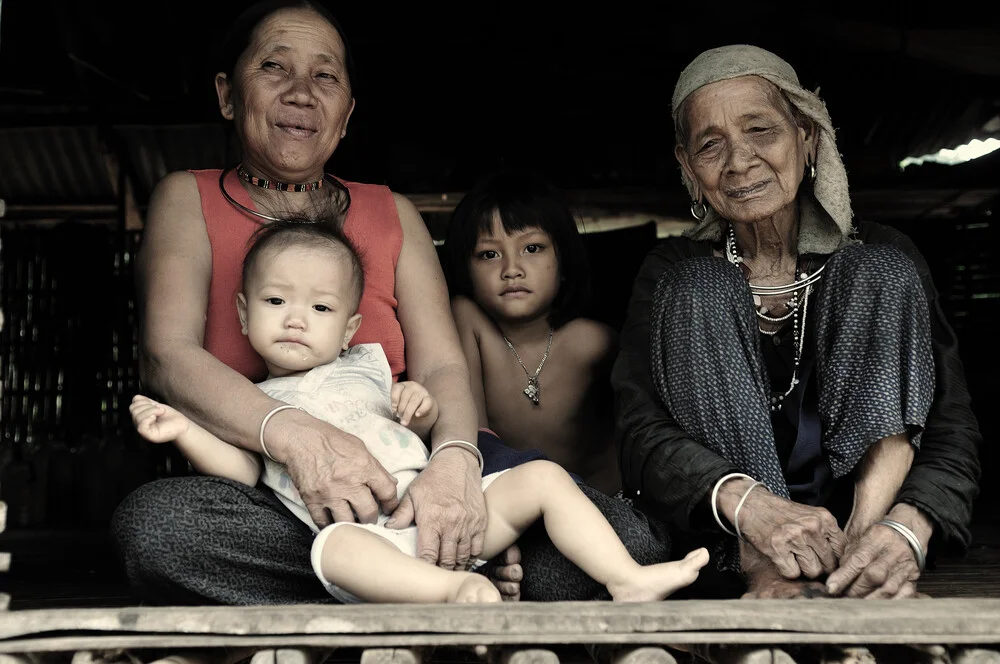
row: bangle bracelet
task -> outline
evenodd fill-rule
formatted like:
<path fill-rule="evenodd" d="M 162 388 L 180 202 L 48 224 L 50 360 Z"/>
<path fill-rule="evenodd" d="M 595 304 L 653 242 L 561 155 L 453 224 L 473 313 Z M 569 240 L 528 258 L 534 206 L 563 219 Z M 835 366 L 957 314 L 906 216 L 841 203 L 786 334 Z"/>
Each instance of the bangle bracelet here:
<path fill-rule="evenodd" d="M 888 519 L 883 519 L 877 524 L 886 526 L 896 531 L 906 540 L 912 551 L 919 571 L 923 571 L 926 563 L 926 556 L 918 539 L 911 529 L 899 522 Z"/>
<path fill-rule="evenodd" d="M 719 490 L 723 483 L 730 479 L 739 478 L 745 478 L 753 481 L 753 478 L 748 475 L 741 473 L 732 473 L 724 476 L 716 482 L 711 495 L 711 509 L 716 522 L 723 531 L 728 534 L 733 536 L 737 536 L 737 534 L 724 525 L 719 515 L 717 504 L 717 499 Z"/>
<path fill-rule="evenodd" d="M 266 414 L 260 426 L 259 433 L 259 442 L 265 456 L 272 461 L 276 463 L 280 463 L 271 455 L 266 446 L 264 438 L 265 428 L 271 417 L 280 411 L 290 409 L 303 410 L 302 407 L 286 404 L 275 407 L 268 414 Z"/>
<path fill-rule="evenodd" d="M 742 496 L 737 505 L 734 512 L 734 526 L 738 539 L 746 541 L 742 534 L 739 525 L 739 515 L 741 510 L 751 491 L 758 486 L 762 486 L 769 491 L 771 490 L 761 481 L 754 481 Z"/>
<path fill-rule="evenodd" d="M 428 463 L 442 450 L 449 447 L 461 447 L 466 449 L 476 456 L 480 473 L 482 473 L 484 468 L 484 459 L 482 454 L 478 447 L 470 442 L 463 440 L 451 440 L 441 443 L 429 454 Z"/>

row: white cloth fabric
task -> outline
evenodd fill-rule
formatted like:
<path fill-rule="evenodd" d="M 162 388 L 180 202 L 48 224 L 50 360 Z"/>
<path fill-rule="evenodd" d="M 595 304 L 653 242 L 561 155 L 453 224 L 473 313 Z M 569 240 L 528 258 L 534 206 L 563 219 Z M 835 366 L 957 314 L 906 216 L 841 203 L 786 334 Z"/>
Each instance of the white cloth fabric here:
<path fill-rule="evenodd" d="M 273 398 L 302 408 L 311 415 L 361 439 L 369 451 L 397 481 L 397 495 L 401 498 L 417 475 L 428 463 L 428 451 L 422 440 L 412 431 L 395 421 L 391 407 L 392 376 L 387 358 L 380 344 L 359 344 L 342 353 L 336 361 L 314 368 L 303 376 L 272 378 L 257 385 Z M 416 527 L 394 530 L 383 527 L 389 516 L 381 513 L 376 524 L 338 523 L 320 530 L 313 521 L 284 465 L 263 457 L 262 482 L 273 490 L 284 505 L 318 535 L 313 544 L 312 557 L 314 571 L 330 593 L 342 602 L 360 602 L 357 597 L 330 583 L 322 576 L 319 562 L 325 540 L 336 527 L 360 527 L 380 535 L 411 556 L 416 556 Z M 483 477 L 484 491 L 502 472 Z M 477 566 L 486 562 L 477 560 Z"/>

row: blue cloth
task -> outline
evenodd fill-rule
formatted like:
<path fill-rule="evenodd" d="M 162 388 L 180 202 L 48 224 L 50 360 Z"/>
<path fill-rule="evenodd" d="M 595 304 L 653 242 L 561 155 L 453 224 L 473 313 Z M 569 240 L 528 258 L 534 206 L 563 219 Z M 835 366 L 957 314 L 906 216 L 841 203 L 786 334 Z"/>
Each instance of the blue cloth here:
<path fill-rule="evenodd" d="M 545 454 L 538 449 L 522 450 L 516 450 L 504 444 L 499 437 L 488 431 L 480 430 L 478 436 L 478 446 L 484 458 L 483 476 L 515 467 L 534 460 L 548 460 Z M 582 478 L 571 472 L 571 476 L 578 484 L 583 483 Z"/>

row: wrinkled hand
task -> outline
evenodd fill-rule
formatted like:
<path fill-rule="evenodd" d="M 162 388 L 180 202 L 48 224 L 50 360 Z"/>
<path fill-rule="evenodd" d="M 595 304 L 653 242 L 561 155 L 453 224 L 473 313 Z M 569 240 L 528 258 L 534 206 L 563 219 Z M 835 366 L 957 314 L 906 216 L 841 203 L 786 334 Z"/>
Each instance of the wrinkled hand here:
<path fill-rule="evenodd" d="M 820 597 L 830 597 L 823 584 L 815 581 L 791 580 L 776 576 L 770 576 L 756 582 L 752 581 L 748 583 L 747 591 L 742 595 L 742 599 L 810 599 Z"/>
<path fill-rule="evenodd" d="M 436 420 L 438 408 L 436 401 L 427 390 L 421 384 L 414 381 L 403 381 L 393 384 L 391 391 L 391 404 L 392 410 L 401 425 L 405 426 L 409 425 L 411 419 L 428 417 L 432 420 Z"/>
<path fill-rule="evenodd" d="M 129 409 L 135 428 L 140 435 L 147 440 L 154 443 L 162 443 L 176 440 L 189 431 L 190 420 L 185 416 L 173 408 L 142 395 L 135 395 L 132 400 Z"/>
<path fill-rule="evenodd" d="M 829 576 L 825 585 L 830 594 L 858 598 L 889 599 L 912 597 L 917 594 L 915 583 L 920 574 L 913 553 L 905 539 L 898 533 L 885 525 L 874 524 L 859 538 L 849 543 L 838 569 Z"/>
<path fill-rule="evenodd" d="M 486 523 L 486 511 L 480 475 L 475 457 L 468 452 L 453 447 L 440 451 L 411 484 L 398 507 L 386 524 L 389 528 L 404 528 L 415 522 L 417 528 L 417 549 L 418 557 L 445 569 L 464 569 L 482 553 Z"/>
<path fill-rule="evenodd" d="M 845 546 L 846 538 L 831 513 L 823 508 L 795 503 L 758 488 L 752 491 L 740 512 L 740 531 L 750 544 L 773 563 L 781 575 L 787 579 L 796 579 L 803 576 L 812 579 L 835 570 Z"/>
<path fill-rule="evenodd" d="M 507 548 L 501 555 L 496 564 L 490 571 L 490 580 L 500 593 L 503 601 L 520 601 L 520 582 L 523 577 L 523 570 L 520 564 L 521 560 L 521 553 L 519 547 L 515 544 Z"/>
<path fill-rule="evenodd" d="M 333 522 L 349 522 L 374 523 L 379 515 L 379 506 L 386 515 L 398 507 L 396 481 L 370 453 L 360 439 L 299 411 L 285 411 L 277 412 L 266 429 L 268 447 L 287 468 L 292 480 L 316 525 L 321 528 Z"/>

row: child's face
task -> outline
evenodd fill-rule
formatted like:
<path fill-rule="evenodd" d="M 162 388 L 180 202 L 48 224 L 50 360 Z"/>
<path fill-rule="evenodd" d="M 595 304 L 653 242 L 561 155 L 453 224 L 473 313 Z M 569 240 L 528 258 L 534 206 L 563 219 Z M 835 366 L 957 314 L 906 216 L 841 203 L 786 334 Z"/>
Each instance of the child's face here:
<path fill-rule="evenodd" d="M 495 213 L 492 231 L 488 234 L 481 234 L 470 259 L 470 272 L 475 301 L 496 320 L 527 321 L 548 315 L 560 288 L 560 272 L 555 247 L 549 234 L 540 228 L 527 228 L 508 235 Z"/>
<path fill-rule="evenodd" d="M 339 250 L 333 248 L 292 246 L 263 252 L 258 258 L 243 292 L 239 294 L 237 302 L 243 333 L 248 336 L 251 345 L 264 360 L 272 376 L 295 375 L 332 361 L 345 349 L 360 324 L 361 316 L 356 313 L 352 294 L 353 282 L 350 262 Z"/>

